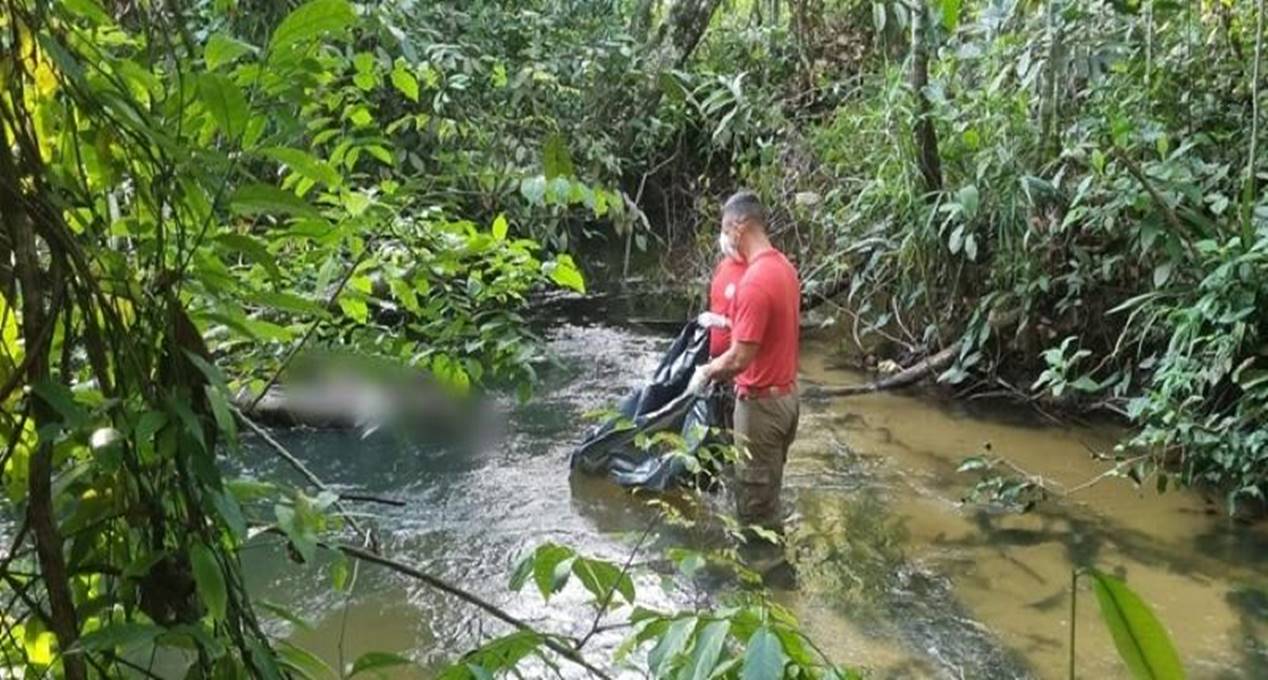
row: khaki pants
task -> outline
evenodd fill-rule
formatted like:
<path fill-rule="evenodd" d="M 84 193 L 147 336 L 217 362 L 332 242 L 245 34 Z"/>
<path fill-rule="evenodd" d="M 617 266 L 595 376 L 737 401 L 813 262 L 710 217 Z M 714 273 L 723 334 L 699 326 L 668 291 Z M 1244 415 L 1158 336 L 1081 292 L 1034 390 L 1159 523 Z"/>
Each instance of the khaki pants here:
<path fill-rule="evenodd" d="M 742 525 L 757 525 L 782 534 L 782 521 L 780 502 L 783 472 L 788 450 L 796 435 L 799 416 L 799 399 L 795 392 L 787 395 L 749 399 L 737 399 L 734 412 L 734 434 L 742 456 L 736 467 L 736 494 L 738 519 Z"/>

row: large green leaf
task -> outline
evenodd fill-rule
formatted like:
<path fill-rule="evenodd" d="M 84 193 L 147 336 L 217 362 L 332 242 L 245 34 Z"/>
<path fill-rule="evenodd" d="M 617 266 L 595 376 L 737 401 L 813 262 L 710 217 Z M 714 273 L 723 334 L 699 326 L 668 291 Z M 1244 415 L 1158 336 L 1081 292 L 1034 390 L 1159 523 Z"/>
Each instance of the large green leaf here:
<path fill-rule="evenodd" d="M 405 665 L 409 665 L 413 663 L 410 659 L 396 654 L 381 652 L 367 652 L 356 659 L 347 677 L 352 678 L 364 672 Z"/>
<path fill-rule="evenodd" d="M 77 641 L 76 648 L 88 652 L 119 649 L 135 644 L 149 644 L 166 631 L 162 627 L 147 624 L 119 622 L 110 624 L 86 634 Z"/>
<path fill-rule="evenodd" d="M 551 543 L 540 545 L 535 554 L 533 569 L 534 580 L 544 598 L 548 599 L 551 595 L 558 591 L 566 584 L 571 565 L 571 560 L 575 558 L 575 552 L 566 547 Z"/>
<path fill-rule="evenodd" d="M 219 74 L 205 73 L 198 80 L 199 96 L 217 126 L 226 137 L 236 139 L 245 130 L 249 113 L 249 106 L 243 93 L 236 83 L 227 77 Z"/>
<path fill-rule="evenodd" d="M 224 576 L 212 550 L 202 543 L 195 543 L 190 549 L 190 561 L 199 596 L 214 618 L 219 621 L 224 619 L 227 611 L 228 596 Z"/>
<path fill-rule="evenodd" d="M 282 665 L 300 676 L 312 680 L 320 680 L 337 677 L 333 669 L 324 661 L 309 651 L 284 640 L 280 640 L 275 643 L 279 661 Z"/>
<path fill-rule="evenodd" d="M 547 268 L 551 279 L 557 284 L 583 294 L 586 290 L 584 278 L 572 259 L 569 255 L 560 254 L 553 263 L 548 263 Z"/>
<path fill-rule="evenodd" d="M 332 188 L 337 187 L 342 183 L 342 178 L 332 165 L 325 161 L 321 160 L 302 150 L 288 147 L 270 147 L 260 151 L 264 155 L 288 166 L 292 171 L 300 176 L 322 183 Z"/>
<path fill-rule="evenodd" d="M 282 214 L 310 217 L 320 217 L 320 212 L 295 194 L 267 184 L 256 183 L 247 185 L 238 189 L 231 198 L 230 205 L 234 212 L 241 215 Z"/>
<path fill-rule="evenodd" d="M 575 173 L 566 140 L 558 133 L 553 133 L 546 138 L 544 146 L 544 157 L 543 161 L 545 177 L 548 181 L 557 177 L 572 177 Z"/>
<path fill-rule="evenodd" d="M 657 643 L 649 653 L 648 658 L 648 663 L 654 677 L 663 677 L 672 666 L 675 658 L 685 649 L 698 620 L 693 616 L 688 616 L 674 621 L 660 636 Z"/>
<path fill-rule="evenodd" d="M 309 40 L 324 33 L 340 31 L 356 22 L 356 14 L 350 3 L 345 0 L 312 0 L 297 8 L 287 15 L 274 31 L 270 40 L 270 49 L 280 50 L 301 42 Z"/>
<path fill-rule="evenodd" d="M 1137 680 L 1182 680 L 1186 675 L 1168 633 L 1145 602 L 1122 581 L 1096 570 L 1088 570 L 1103 619 L 1110 631 L 1119 655 Z"/>
<path fill-rule="evenodd" d="M 279 280 L 282 275 L 273 256 L 264 244 L 249 234 L 231 232 L 218 235 L 215 240 L 217 244 L 228 250 L 241 253 L 251 260 L 261 265 L 274 280 Z"/>
<path fill-rule="evenodd" d="M 949 32 L 953 32 L 957 26 L 960 20 L 962 0 L 941 0 L 941 6 L 942 22 L 945 29 Z"/>
<path fill-rule="evenodd" d="M 419 85 L 417 80 L 413 74 L 402 64 L 397 64 L 389 76 L 394 87 L 412 101 L 418 102 L 419 97 Z"/>
<path fill-rule="evenodd" d="M 216 33 L 209 38 L 204 49 L 204 59 L 206 67 L 209 71 L 213 71 L 222 65 L 231 63 L 245 54 L 257 51 L 256 47 L 232 37 L 222 33 Z"/>
<path fill-rule="evenodd" d="M 780 640 L 769 628 L 763 626 L 753 633 L 748 641 L 743 663 L 741 680 L 764 680 L 768 678 L 783 678 L 783 670 L 786 660 Z"/>
<path fill-rule="evenodd" d="M 614 589 L 629 603 L 633 603 L 635 595 L 633 580 L 619 568 L 610 562 L 585 558 L 578 558 L 573 562 L 572 570 L 584 587 L 601 603 Z"/>
<path fill-rule="evenodd" d="M 698 636 L 691 656 L 688 663 L 678 677 L 682 680 L 705 680 L 711 676 L 719 658 L 730 627 L 730 622 L 725 619 L 711 622 L 705 626 Z M 778 676 L 767 676 L 773 678 Z"/>

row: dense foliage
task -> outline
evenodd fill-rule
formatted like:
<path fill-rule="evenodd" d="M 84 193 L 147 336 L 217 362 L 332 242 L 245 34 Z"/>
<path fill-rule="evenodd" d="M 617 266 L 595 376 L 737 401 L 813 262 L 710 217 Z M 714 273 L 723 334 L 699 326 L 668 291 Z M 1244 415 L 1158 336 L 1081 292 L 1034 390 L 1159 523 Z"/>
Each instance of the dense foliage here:
<path fill-rule="evenodd" d="M 797 254 L 812 288 L 845 293 L 847 337 L 874 353 L 907 362 L 952 346 L 960 351 L 939 377 L 965 394 L 1010 396 L 1048 408 L 1109 410 L 1129 419 L 1137 428 L 1127 447 L 1155 453 L 1132 473 L 1227 491 L 1231 504 L 1261 496 L 1265 473 L 1262 311 L 1266 211 L 1259 187 L 1265 161 L 1258 145 L 1263 24 L 1255 2 L 994 1 L 803 3 L 820 9 L 807 22 L 758 20 L 760 7 L 720 15 L 696 73 L 725 68 L 742 105 L 719 120 L 697 115 L 715 145 L 729 141 L 737 165 L 728 182 L 755 185 L 778 207 L 785 245 Z"/>
<path fill-rule="evenodd" d="M 709 0 L 390 2 L 225 0 L 182 2 L 0 0 L 0 466 L 11 525 L 0 567 L 0 654 L 6 667 L 78 678 L 147 674 L 136 649 L 182 649 L 192 678 L 327 674 L 311 654 L 265 634 L 260 619 L 288 614 L 261 607 L 244 588 L 239 551 L 259 531 L 282 534 L 297 561 L 321 551 L 384 563 L 372 535 L 319 480 L 306 489 L 224 476 L 252 403 L 308 349 L 365 356 L 436 378 L 455 392 L 511 388 L 530 398 L 537 352 L 525 317 L 532 298 L 550 289 L 586 290 L 575 255 L 592 241 L 665 253 L 661 273 L 694 277 L 711 258 L 718 199 L 741 184 L 757 188 L 774 206 L 778 240 L 796 257 L 811 294 L 842 297 L 848 337 L 870 352 L 906 361 L 956 348 L 940 379 L 974 393 L 1003 393 L 1047 405 L 1113 409 L 1136 424 L 1134 472 L 1227 489 L 1232 500 L 1263 495 L 1268 378 L 1261 335 L 1268 211 L 1258 192 L 1263 3 L 1078 0 Z M 511 585 L 533 582 L 547 599 L 572 581 L 593 595 L 596 623 L 617 617 L 634 632 L 616 660 L 661 677 L 842 677 L 779 607 L 752 593 L 718 610 L 655 612 L 637 607 L 629 569 L 549 544 L 523 559 Z M 446 677 L 481 677 L 525 663 L 590 665 L 579 642 L 503 619 L 513 632 L 460 659 Z M 711 560 L 735 568 L 729 557 L 679 553 L 674 558 L 684 579 Z M 356 675 L 403 661 L 371 653 L 336 675 Z"/>

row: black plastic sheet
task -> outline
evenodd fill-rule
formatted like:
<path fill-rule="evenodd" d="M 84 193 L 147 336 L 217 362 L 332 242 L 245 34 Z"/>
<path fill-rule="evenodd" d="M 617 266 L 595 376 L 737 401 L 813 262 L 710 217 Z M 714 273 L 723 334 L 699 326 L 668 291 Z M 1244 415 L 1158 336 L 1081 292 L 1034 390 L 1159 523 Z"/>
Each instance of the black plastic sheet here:
<path fill-rule="evenodd" d="M 711 429 L 722 426 L 726 419 L 727 400 L 719 389 L 709 396 L 701 397 L 688 392 L 689 383 L 696 367 L 708 361 L 709 330 L 691 320 L 666 352 L 648 384 L 633 390 L 618 405 L 616 414 L 589 432 L 586 438 L 573 452 L 570 459 L 571 469 L 593 474 L 604 474 L 623 486 L 663 491 L 691 480 L 694 476 L 683 457 L 641 450 L 634 442 L 640 434 L 649 435 L 666 430 L 679 432 L 686 442 L 686 455 L 695 457 L 701 448 L 709 442 Z"/>

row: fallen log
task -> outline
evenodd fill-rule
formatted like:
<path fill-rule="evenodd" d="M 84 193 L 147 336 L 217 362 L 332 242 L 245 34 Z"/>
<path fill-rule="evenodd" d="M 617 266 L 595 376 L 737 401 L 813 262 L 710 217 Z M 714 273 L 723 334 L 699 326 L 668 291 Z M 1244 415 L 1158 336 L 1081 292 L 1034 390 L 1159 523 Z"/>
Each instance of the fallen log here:
<path fill-rule="evenodd" d="M 901 388 L 914 384 L 929 375 L 942 370 L 951 365 L 961 349 L 958 342 L 903 370 L 879 380 L 867 384 L 832 387 L 811 386 L 802 393 L 809 397 L 853 396 Z"/>
<path fill-rule="evenodd" d="M 905 369 L 885 378 L 864 385 L 830 386 L 812 386 L 803 391 L 803 396 L 817 397 L 852 396 L 890 390 L 910 386 L 930 375 L 945 369 L 953 363 L 961 351 L 962 341 L 957 341 L 951 345 Z M 991 312 L 988 322 L 996 333 L 1016 323 L 1021 316 L 1020 309 L 998 314 Z"/>

